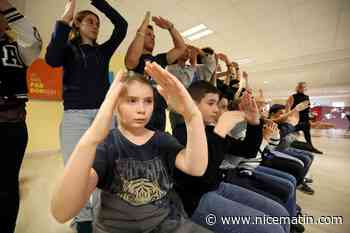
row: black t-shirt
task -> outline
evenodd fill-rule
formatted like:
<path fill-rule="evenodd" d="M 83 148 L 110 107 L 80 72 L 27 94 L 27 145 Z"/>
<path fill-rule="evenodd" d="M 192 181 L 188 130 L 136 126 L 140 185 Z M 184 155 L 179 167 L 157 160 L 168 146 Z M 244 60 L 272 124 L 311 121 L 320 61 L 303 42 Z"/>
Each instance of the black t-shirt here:
<path fill-rule="evenodd" d="M 143 54 L 140 58 L 138 65 L 134 68 L 132 70 L 138 73 L 143 74 L 144 74 L 144 69 L 147 61 L 151 62 L 155 62 L 161 66 L 161 67 L 165 68 L 168 64 L 166 56 L 166 53 L 162 53 L 160 54 L 156 54 L 158 55 L 154 56 L 150 54 Z"/>
<path fill-rule="evenodd" d="M 172 176 L 175 165 L 176 156 L 184 147 L 170 134 L 159 131 L 155 131 L 154 135 L 143 145 L 137 145 L 131 142 L 117 129 L 113 129 L 101 145 L 97 146 L 96 154 L 96 158 L 93 166 L 99 178 L 97 187 L 107 192 L 114 194 L 126 202 L 134 206 L 145 205 L 163 199 L 172 188 L 173 185 Z"/>
<path fill-rule="evenodd" d="M 93 166 L 99 178 L 97 186 L 101 189 L 101 203 L 98 208 L 96 219 L 94 222 L 94 230 L 99 233 L 106 232 L 165 232 L 162 228 L 169 229 L 166 232 L 182 232 L 181 230 L 189 224 L 183 222 L 186 215 L 182 205 L 181 199 L 178 197 L 173 188 L 173 174 L 175 167 L 175 162 L 177 154 L 184 148 L 174 137 L 167 133 L 160 131 L 155 131 L 154 135 L 146 142 L 142 145 L 137 145 L 128 140 L 118 129 L 113 129 L 102 143 L 96 148 L 96 157 Z M 202 230 L 198 230 L 190 232 L 203 232 Z"/>
<path fill-rule="evenodd" d="M 292 109 L 298 104 L 304 101 L 309 101 L 309 96 L 306 95 L 302 93 L 297 93 L 293 95 L 294 102 L 292 108 Z M 308 122 L 309 120 L 309 116 L 310 108 L 308 108 L 300 112 L 299 111 L 300 120 L 298 121 L 303 122 Z"/>
<path fill-rule="evenodd" d="M 163 97 L 160 95 L 158 91 L 154 88 L 155 94 L 155 101 L 154 110 L 150 120 L 146 127 L 149 129 L 154 130 L 158 130 L 165 131 L 166 122 L 166 118 L 165 109 L 167 108 L 167 104 Z M 155 56 L 154 56 L 150 54 L 144 54 L 140 57 L 139 64 L 133 69 L 132 70 L 138 73 L 143 74 L 144 74 L 144 69 L 147 61 L 151 62 L 155 62 L 161 66 L 161 67 L 165 68 L 168 64 L 166 56 L 166 53 L 162 53 Z M 152 80 L 151 79 L 152 85 L 156 83 Z"/>
<path fill-rule="evenodd" d="M 227 85 L 221 80 L 217 80 L 217 87 L 226 98 L 230 101 L 234 100 L 234 97 L 239 88 L 239 81 L 235 79 L 231 80 L 229 85 Z M 242 90 L 242 94 L 245 90 L 245 89 L 244 87 Z"/>

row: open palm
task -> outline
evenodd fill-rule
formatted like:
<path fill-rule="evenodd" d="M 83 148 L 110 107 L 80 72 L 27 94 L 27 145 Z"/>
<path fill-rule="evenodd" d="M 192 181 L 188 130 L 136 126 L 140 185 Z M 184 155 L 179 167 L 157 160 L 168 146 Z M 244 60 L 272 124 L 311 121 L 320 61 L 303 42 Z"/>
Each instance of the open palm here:
<path fill-rule="evenodd" d="M 241 99 L 240 108 L 245 114 L 245 117 L 248 123 L 255 125 L 258 125 L 260 121 L 260 115 L 259 110 L 257 106 L 256 102 L 252 94 L 247 91 L 245 91 Z"/>
<path fill-rule="evenodd" d="M 76 0 L 68 0 L 68 1 L 65 6 L 65 10 L 61 18 L 66 22 L 69 23 L 73 20 L 76 3 Z"/>
<path fill-rule="evenodd" d="M 170 108 L 184 116 L 185 119 L 191 119 L 191 117 L 199 111 L 197 107 L 192 99 L 190 95 L 180 81 L 177 80 L 177 78 L 161 67 L 157 63 L 153 62 L 154 63 L 147 63 L 145 70 L 148 74 L 154 78 L 158 85 L 157 88 L 160 94 L 164 97 Z"/>
<path fill-rule="evenodd" d="M 152 17 L 153 22 L 159 27 L 163 29 L 170 29 L 172 25 L 172 23 L 171 23 L 167 20 L 159 16 L 157 17 Z"/>

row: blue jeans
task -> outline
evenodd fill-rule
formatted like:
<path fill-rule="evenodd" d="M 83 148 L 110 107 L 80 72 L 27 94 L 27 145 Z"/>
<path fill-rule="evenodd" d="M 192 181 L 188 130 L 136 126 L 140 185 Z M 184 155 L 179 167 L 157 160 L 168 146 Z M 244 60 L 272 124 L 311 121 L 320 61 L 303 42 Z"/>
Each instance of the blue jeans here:
<path fill-rule="evenodd" d="M 285 172 L 275 169 L 269 167 L 261 166 L 257 166 L 259 167 L 255 168 L 255 171 L 259 171 L 272 175 L 282 178 L 283 178 L 291 182 L 295 188 L 297 186 L 297 182 L 294 176 L 290 175 L 289 173 Z"/>
<path fill-rule="evenodd" d="M 71 110 L 65 110 L 63 114 L 63 118 L 60 127 L 60 131 L 61 149 L 63 156 L 64 164 L 66 164 L 77 143 L 85 132 L 90 126 L 94 119 L 99 109 L 89 109 L 85 110 L 75 109 Z M 72 226 L 74 226 L 76 222 L 93 221 L 94 210 L 97 206 L 100 200 L 100 191 L 96 190 L 91 196 L 85 207 L 81 209 L 80 213 L 75 217 L 73 221 Z"/>
<path fill-rule="evenodd" d="M 233 224 L 224 224 L 221 221 L 221 217 L 228 216 L 249 216 L 253 222 L 254 218 L 260 216 L 289 216 L 289 215 L 285 208 L 278 203 L 263 196 L 235 185 L 225 183 L 221 183 L 219 187 L 216 191 L 206 193 L 201 199 L 199 204 L 192 217 L 193 221 L 213 231 L 223 233 L 229 232 L 246 233 L 282 233 L 284 232 L 288 233 L 290 229 L 289 225 L 284 225 L 274 224 L 270 225 L 266 224 L 248 224 L 244 223 L 240 224 L 239 223 Z M 216 216 L 217 220 L 215 224 L 208 224 L 208 218 L 206 217 L 210 214 L 214 214 Z"/>
<path fill-rule="evenodd" d="M 285 153 L 278 151 L 274 150 L 270 150 L 265 153 L 263 157 L 263 160 L 261 164 L 263 166 L 268 167 L 279 170 L 285 172 L 286 172 L 292 175 L 296 178 L 297 184 L 298 186 L 303 180 L 305 171 L 304 167 L 304 163 L 300 160 L 292 156 L 286 155 Z"/>
<path fill-rule="evenodd" d="M 306 175 L 310 168 L 314 158 L 313 154 L 311 152 L 298 149 L 291 147 L 286 147 L 288 148 L 280 149 L 279 151 L 294 157 L 300 159 L 304 164 L 304 168 L 303 177 L 304 179 Z"/>
<path fill-rule="evenodd" d="M 291 175 L 285 172 L 280 171 L 272 168 L 262 166 L 258 166 L 255 170 L 256 174 L 266 178 L 264 179 L 270 179 L 275 185 L 278 184 L 285 189 L 285 192 L 289 194 L 288 195 L 284 203 L 285 208 L 287 209 L 291 217 L 295 216 L 297 215 L 296 200 L 296 179 Z"/>

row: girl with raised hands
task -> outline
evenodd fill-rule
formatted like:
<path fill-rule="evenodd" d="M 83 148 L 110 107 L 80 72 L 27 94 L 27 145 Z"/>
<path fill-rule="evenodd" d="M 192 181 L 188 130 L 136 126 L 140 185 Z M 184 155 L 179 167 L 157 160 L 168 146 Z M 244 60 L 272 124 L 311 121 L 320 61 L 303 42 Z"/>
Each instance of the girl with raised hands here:
<path fill-rule="evenodd" d="M 68 0 L 63 15 L 56 23 L 54 31 L 45 56 L 47 63 L 54 67 L 63 67 L 63 97 L 64 113 L 60 128 L 60 137 L 64 163 L 66 163 L 75 146 L 79 139 L 91 124 L 104 99 L 109 87 L 109 65 L 111 57 L 126 36 L 128 24 L 124 18 L 104 0 L 92 0 L 91 4 L 104 14 L 114 24 L 114 29 L 109 39 L 105 42 L 101 44 L 96 43 L 98 36 L 101 22 L 97 14 L 86 9 L 75 14 L 76 0 Z M 78 232 L 85 233 L 91 232 L 91 223 L 93 219 L 93 208 L 98 202 L 98 194 L 95 194 L 75 219 L 72 225 L 77 222 L 77 228 Z"/>
<path fill-rule="evenodd" d="M 188 131 L 187 147 L 182 146 L 175 138 L 168 134 L 159 130 L 155 131 L 150 130 L 145 127 L 150 119 L 153 111 L 154 93 L 151 85 L 145 77 L 134 74 L 125 74 L 119 73 L 113 82 L 92 124 L 81 138 L 69 159 L 62 178 L 59 182 L 53 196 L 51 210 L 55 218 L 62 223 L 75 216 L 87 201 L 90 195 L 97 187 L 101 189 L 101 202 L 94 226 L 95 233 L 144 232 L 210 232 L 193 223 L 185 217 L 181 202 L 173 190 L 173 172 L 175 168 L 194 176 L 201 176 L 206 169 L 208 161 L 207 141 L 205 135 L 202 115 L 183 85 L 172 75 L 155 63 L 148 63 L 144 70 L 158 82 L 158 90 L 172 108 L 184 116 Z M 111 131 L 109 126 L 113 120 L 114 113 L 117 117 L 118 127 Z"/>

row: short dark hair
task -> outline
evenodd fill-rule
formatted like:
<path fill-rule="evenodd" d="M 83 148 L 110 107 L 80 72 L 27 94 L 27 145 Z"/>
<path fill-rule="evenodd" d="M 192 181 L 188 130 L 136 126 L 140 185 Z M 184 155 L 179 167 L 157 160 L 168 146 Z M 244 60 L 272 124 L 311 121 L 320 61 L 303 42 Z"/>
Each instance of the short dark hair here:
<path fill-rule="evenodd" d="M 281 110 L 285 109 L 285 105 L 279 104 L 275 104 L 271 106 L 269 110 L 269 115 L 271 118 L 271 115 L 276 113 L 280 110 Z"/>
<path fill-rule="evenodd" d="M 214 50 L 213 49 L 209 47 L 204 47 L 206 48 L 202 48 L 202 51 L 211 55 L 214 54 Z"/>
<path fill-rule="evenodd" d="M 223 92 L 221 91 L 223 90 L 219 90 L 220 92 L 219 100 L 224 99 L 222 98 L 227 98 L 225 99 L 229 100 L 229 98 L 227 94 Z"/>
<path fill-rule="evenodd" d="M 220 97 L 221 93 L 216 87 L 205 81 L 198 81 L 193 83 L 189 86 L 188 90 L 191 96 L 195 102 L 200 103 L 200 101 L 204 98 L 206 94 L 218 94 Z"/>
<path fill-rule="evenodd" d="M 206 54 L 212 55 L 216 52 L 212 49 L 213 48 L 207 47 L 200 49 Z M 202 57 L 204 56 L 199 54 L 197 56 L 197 63 L 199 64 L 203 64 Z"/>

